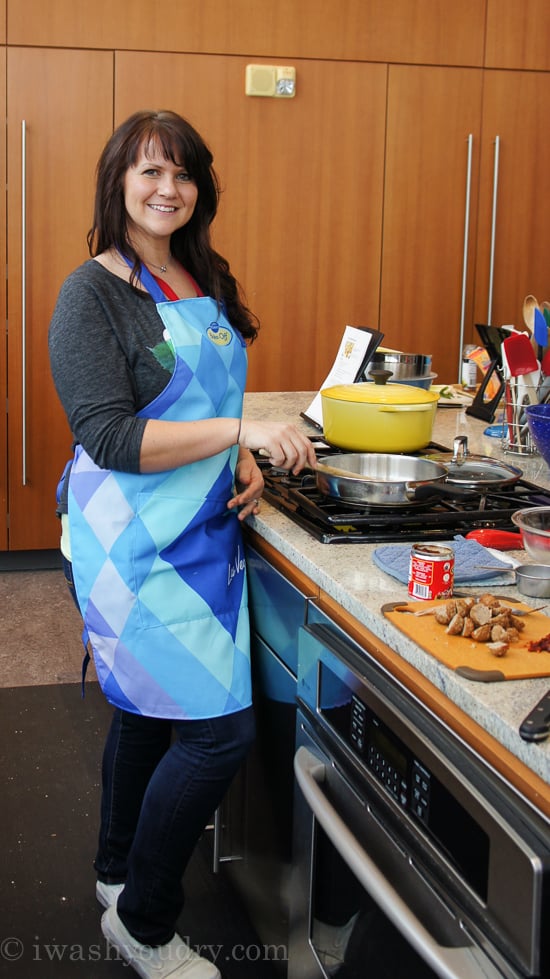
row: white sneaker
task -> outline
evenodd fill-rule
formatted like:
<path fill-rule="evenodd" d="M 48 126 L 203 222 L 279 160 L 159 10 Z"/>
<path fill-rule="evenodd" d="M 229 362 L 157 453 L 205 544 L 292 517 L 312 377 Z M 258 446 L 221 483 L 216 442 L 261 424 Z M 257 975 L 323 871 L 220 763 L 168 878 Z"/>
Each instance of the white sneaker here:
<path fill-rule="evenodd" d="M 117 913 L 116 905 L 111 905 L 103 914 L 101 924 L 103 935 L 142 979 L 207 979 L 221 979 L 221 974 L 215 965 L 195 952 L 176 934 L 169 943 L 156 947 L 144 945 L 135 940 L 125 927 Z"/>
<path fill-rule="evenodd" d="M 317 919 L 313 923 L 313 939 L 320 961 L 326 968 L 329 975 L 335 974 L 340 968 L 344 962 L 348 944 L 359 913 L 358 911 L 344 926 L 331 926 Z"/>
<path fill-rule="evenodd" d="M 116 904 L 119 895 L 124 887 L 124 883 L 112 884 L 108 884 L 98 880 L 96 883 L 96 898 L 101 905 L 105 908 L 109 908 L 112 904 Z"/>

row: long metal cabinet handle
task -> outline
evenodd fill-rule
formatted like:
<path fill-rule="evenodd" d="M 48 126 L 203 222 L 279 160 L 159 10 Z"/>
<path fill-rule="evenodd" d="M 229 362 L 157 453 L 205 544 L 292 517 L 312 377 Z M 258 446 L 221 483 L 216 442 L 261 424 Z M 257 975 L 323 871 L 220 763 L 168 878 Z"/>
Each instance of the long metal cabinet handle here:
<path fill-rule="evenodd" d="M 22 415 L 22 483 L 24 487 L 27 482 L 27 399 L 26 376 L 27 372 L 26 343 L 27 339 L 26 334 L 26 121 L 22 119 L 21 134 L 21 353 L 22 391 L 21 395 Z"/>
<path fill-rule="evenodd" d="M 442 979 L 478 979 L 481 974 L 488 976 L 491 972 L 480 972 L 480 961 L 473 947 L 467 946 L 457 948 L 439 945 L 413 913 L 350 831 L 346 823 L 340 816 L 322 790 L 321 786 L 325 779 L 325 766 L 316 756 L 302 745 L 296 752 L 294 765 L 297 781 L 312 812 L 347 865 L 376 903 L 409 942 Z"/>
<path fill-rule="evenodd" d="M 467 280 L 468 272 L 468 249 L 470 217 L 471 187 L 473 140 L 473 134 L 469 134 L 467 141 L 467 162 L 465 204 L 464 235 L 462 284 L 461 307 L 459 342 L 458 374 L 457 380 L 460 385 L 462 379 L 462 353 L 464 345 L 466 301 Z"/>
<path fill-rule="evenodd" d="M 499 170 L 500 136 L 495 136 L 494 159 L 493 182 L 492 215 L 491 230 L 490 253 L 489 283 L 488 294 L 487 326 L 492 324 L 492 307 L 493 295 L 494 273 L 494 266 L 496 235 L 497 204 L 498 194 Z"/>

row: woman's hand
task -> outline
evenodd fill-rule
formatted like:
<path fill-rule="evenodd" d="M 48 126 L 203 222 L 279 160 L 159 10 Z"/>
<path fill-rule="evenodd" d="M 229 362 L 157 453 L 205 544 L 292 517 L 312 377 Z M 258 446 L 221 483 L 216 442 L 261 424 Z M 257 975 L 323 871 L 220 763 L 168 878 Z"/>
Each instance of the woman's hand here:
<path fill-rule="evenodd" d="M 264 484 L 262 473 L 250 451 L 241 447 L 235 473 L 237 492 L 233 498 L 227 504 L 229 509 L 240 507 L 238 515 L 239 520 L 243 520 L 250 514 L 258 512 L 260 507 L 260 498 L 263 492 Z"/>
<path fill-rule="evenodd" d="M 269 461 L 271 465 L 289 470 L 296 474 L 302 469 L 307 466 L 315 469 L 316 461 L 315 450 L 310 440 L 299 431 L 292 423 L 264 422 L 242 419 L 239 441 L 240 445 L 253 451 L 260 451 Z"/>

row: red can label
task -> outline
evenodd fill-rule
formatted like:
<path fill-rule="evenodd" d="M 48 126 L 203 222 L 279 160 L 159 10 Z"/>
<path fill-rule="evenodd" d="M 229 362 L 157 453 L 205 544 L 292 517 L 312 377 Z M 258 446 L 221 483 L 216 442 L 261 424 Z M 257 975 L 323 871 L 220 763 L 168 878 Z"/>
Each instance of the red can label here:
<path fill-rule="evenodd" d="M 451 547 L 433 544 L 414 544 L 411 550 L 409 573 L 408 594 L 413 598 L 423 600 L 431 600 L 451 597 L 453 592 L 454 572 L 454 553 Z"/>

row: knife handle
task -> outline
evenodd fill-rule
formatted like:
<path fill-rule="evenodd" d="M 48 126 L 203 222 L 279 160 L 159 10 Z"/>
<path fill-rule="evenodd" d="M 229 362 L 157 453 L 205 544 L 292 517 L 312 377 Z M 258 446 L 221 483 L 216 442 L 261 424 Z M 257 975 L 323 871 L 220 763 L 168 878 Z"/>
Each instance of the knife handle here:
<path fill-rule="evenodd" d="M 542 742 L 550 733 L 550 689 L 522 722 L 519 729 L 519 733 L 523 740 L 531 742 Z"/>

